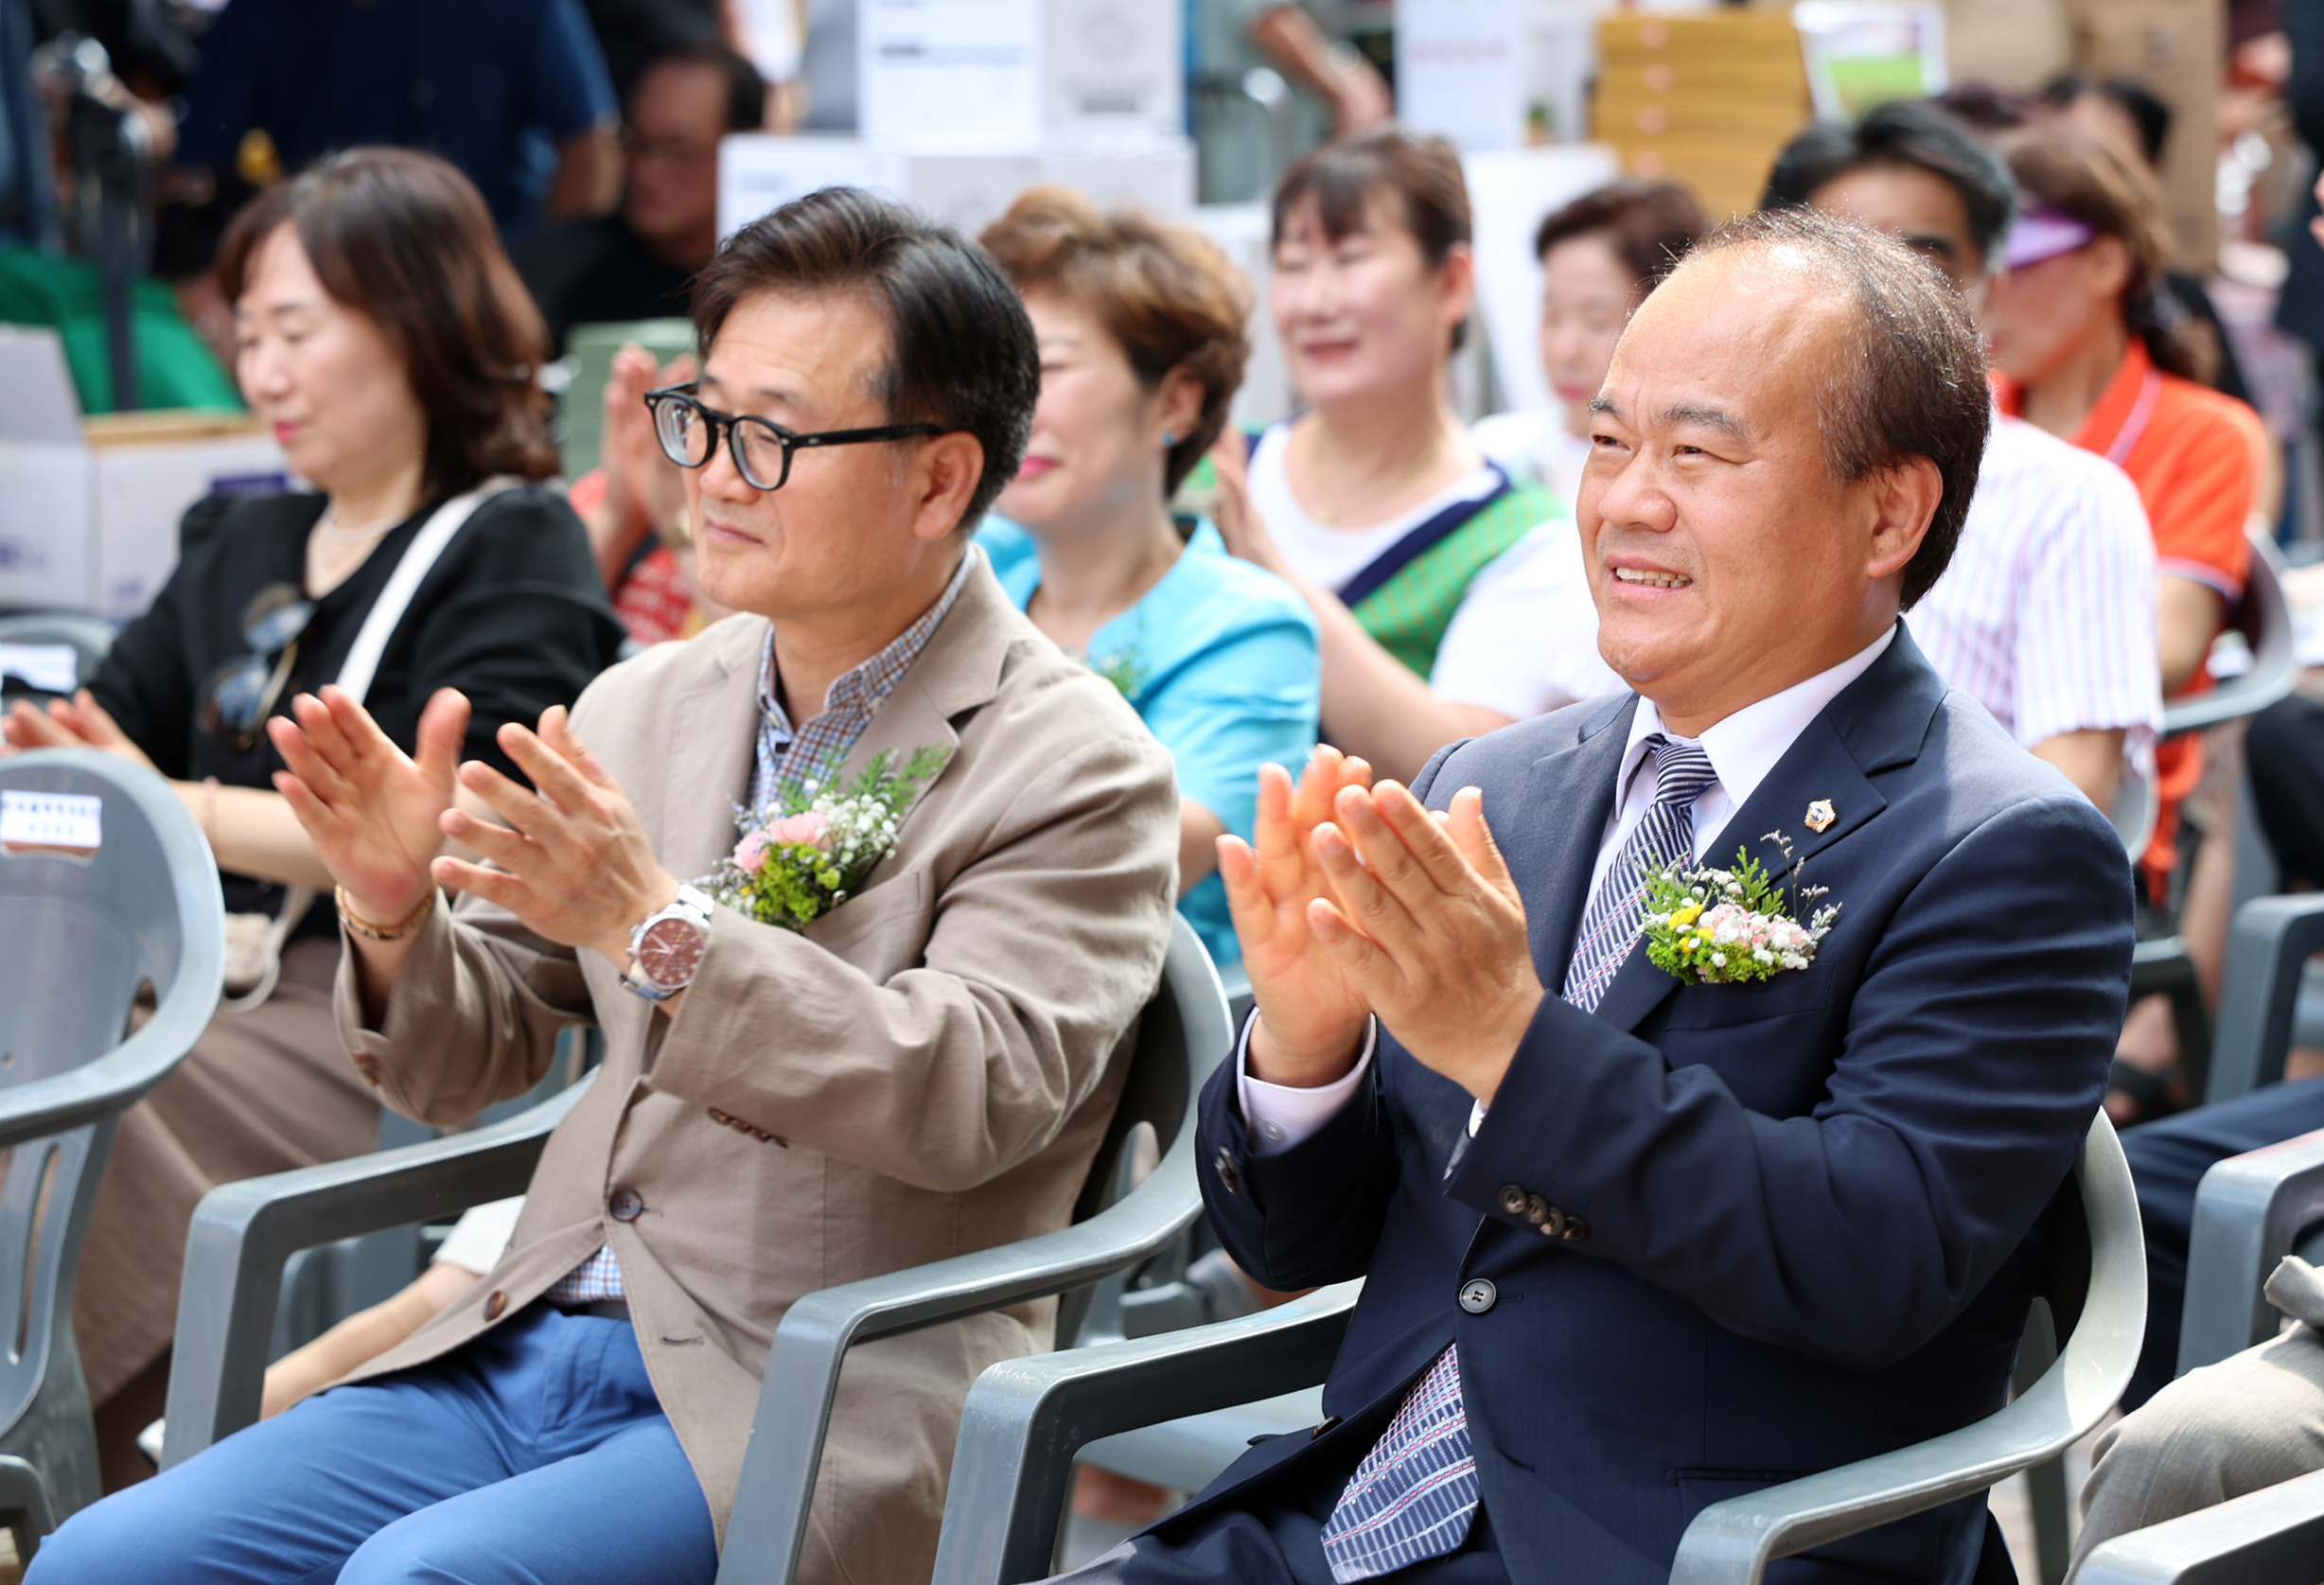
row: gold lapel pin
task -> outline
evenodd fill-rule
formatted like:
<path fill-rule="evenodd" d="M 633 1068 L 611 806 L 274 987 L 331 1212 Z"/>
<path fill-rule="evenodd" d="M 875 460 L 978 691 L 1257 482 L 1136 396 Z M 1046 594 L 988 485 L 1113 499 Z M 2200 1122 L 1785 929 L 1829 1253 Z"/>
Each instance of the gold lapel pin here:
<path fill-rule="evenodd" d="M 1821 833 L 1832 825 L 1838 818 L 1833 804 L 1829 799 L 1820 799 L 1810 803 L 1804 821 L 1812 832 Z"/>

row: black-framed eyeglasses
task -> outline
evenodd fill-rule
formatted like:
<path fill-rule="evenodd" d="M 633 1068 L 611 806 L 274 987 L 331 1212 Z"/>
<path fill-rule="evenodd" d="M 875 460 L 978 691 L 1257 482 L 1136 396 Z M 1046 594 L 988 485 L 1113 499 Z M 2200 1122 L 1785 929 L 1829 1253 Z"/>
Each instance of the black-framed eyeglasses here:
<path fill-rule="evenodd" d="M 799 434 L 760 417 L 717 413 L 697 400 L 695 382 L 648 392 L 644 399 L 653 416 L 657 435 L 667 457 L 683 467 L 697 468 L 706 466 L 714 454 L 724 430 L 732 460 L 744 481 L 762 492 L 779 489 L 786 483 L 794 453 L 803 449 L 881 442 L 947 433 L 944 427 L 927 422 Z"/>
<path fill-rule="evenodd" d="M 259 727 L 278 700 L 295 659 L 300 639 L 311 622 L 316 608 L 298 587 L 286 582 L 262 587 L 244 608 L 238 627 L 249 653 L 226 660 L 213 670 L 199 695 L 199 719 L 203 731 L 227 739 L 245 753 L 255 745 Z"/>

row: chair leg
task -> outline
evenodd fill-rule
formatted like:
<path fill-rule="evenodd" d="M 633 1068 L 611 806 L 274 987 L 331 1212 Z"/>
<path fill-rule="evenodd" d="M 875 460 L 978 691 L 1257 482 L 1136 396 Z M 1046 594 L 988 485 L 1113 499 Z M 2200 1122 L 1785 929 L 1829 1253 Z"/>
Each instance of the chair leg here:
<path fill-rule="evenodd" d="M 2028 1470 L 2027 1475 L 2036 1553 L 2035 1564 L 2041 1585 L 2063 1585 L 2070 1554 L 2069 1511 L 2062 1454 Z"/>

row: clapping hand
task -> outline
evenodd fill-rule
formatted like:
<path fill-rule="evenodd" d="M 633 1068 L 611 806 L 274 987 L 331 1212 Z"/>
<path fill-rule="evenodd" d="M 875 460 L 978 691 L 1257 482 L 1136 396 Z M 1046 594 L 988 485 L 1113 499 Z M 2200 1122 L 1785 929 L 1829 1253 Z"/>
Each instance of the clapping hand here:
<path fill-rule="evenodd" d="M 633 927 L 676 899 L 680 883 L 660 863 L 630 802 L 616 781 L 574 736 L 563 706 L 544 711 L 537 734 L 513 723 L 501 727 L 498 744 L 535 783 L 532 791 L 479 761 L 460 766 L 460 783 L 508 822 L 504 828 L 455 809 L 442 818 L 442 830 L 491 861 L 487 866 L 448 856 L 435 860 L 433 874 L 445 887 L 476 894 L 507 909 L 534 933 L 559 944 L 592 948 L 625 969 Z"/>
<path fill-rule="evenodd" d="M 44 713 L 26 700 L 18 700 L 0 725 L 0 755 L 12 750 L 52 748 L 94 748 L 151 769 L 152 761 L 129 738 L 85 687 L 69 699 L 54 699 Z"/>
<path fill-rule="evenodd" d="M 1332 895 L 1307 905 L 1308 928 L 1340 973 L 1417 1060 L 1489 1103 L 1545 994 L 1532 960 L 1523 902 L 1482 814 L 1482 794 L 1472 786 L 1456 792 L 1447 812 L 1432 814 L 1400 784 L 1384 781 L 1375 789 L 1344 786 L 1332 800 L 1333 820 L 1315 825 L 1309 839 Z"/>
<path fill-rule="evenodd" d="M 1352 1066 L 1371 1007 L 1364 992 L 1311 927 L 1311 909 L 1331 895 L 1310 838 L 1317 826 L 1330 819 L 1334 799 L 1346 792 L 1361 796 L 1370 781 L 1369 766 L 1328 746 L 1319 747 L 1295 785 L 1282 766 L 1261 766 L 1254 845 L 1230 836 L 1218 838 L 1219 864 L 1260 1019 L 1251 1044 L 1252 1072 L 1263 1081 L 1307 1087 L 1331 1083 Z"/>
<path fill-rule="evenodd" d="M 302 695 L 292 701 L 293 719 L 276 716 L 266 727 L 287 767 L 273 780 L 311 837 L 319 858 L 346 892 L 349 905 L 360 917 L 383 925 L 401 921 L 417 908 L 432 885 L 430 865 L 441 847 L 442 820 L 454 802 L 455 768 L 470 714 L 469 702 L 453 689 L 440 690 L 431 698 L 418 722 L 414 759 L 391 741 L 354 696 L 328 685 L 318 695 Z"/>

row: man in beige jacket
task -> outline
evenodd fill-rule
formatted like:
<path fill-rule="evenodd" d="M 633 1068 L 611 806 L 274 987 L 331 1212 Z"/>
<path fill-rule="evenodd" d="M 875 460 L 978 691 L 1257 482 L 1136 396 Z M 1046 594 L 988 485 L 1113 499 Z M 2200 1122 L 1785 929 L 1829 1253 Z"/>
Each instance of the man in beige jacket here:
<path fill-rule="evenodd" d="M 574 709 L 502 738 L 534 787 L 453 759 L 466 701 L 440 695 L 408 760 L 343 696 L 303 700 L 278 731 L 288 794 L 342 885 L 341 1023 L 358 1069 L 400 1111 L 449 1124 L 533 1084 L 563 1027 L 594 1020 L 607 1034 L 606 1067 L 548 1145 L 507 1254 L 429 1326 L 345 1382 L 72 1520 L 40 1553 L 34 1580 L 619 1582 L 711 1580 L 774 1328 L 804 1293 L 1063 1225 L 1117 1099 L 1135 1017 L 1158 980 L 1175 884 L 1176 804 L 1169 759 L 1110 686 L 1062 656 L 1012 608 L 967 534 L 1019 463 L 1039 383 L 1038 352 L 1015 292 L 968 243 L 890 204 L 841 188 L 794 203 L 739 234 L 696 285 L 703 379 L 654 396 L 660 436 L 684 466 L 706 591 L 744 614 L 607 672 Z M 961 1399 L 987 1364 L 1050 1345 L 1046 1303 L 865 1345 L 850 1356 L 819 1486 L 805 1576 L 870 1582 L 926 1576 Z M 736 806 L 762 810 L 785 786 L 928 749 L 946 757 L 898 823 L 897 848 L 801 929 L 759 922 L 693 888 L 736 847 Z M 503 825 L 452 808 L 455 785 L 491 804 Z M 444 835 L 478 850 L 486 864 L 433 856 Z"/>

